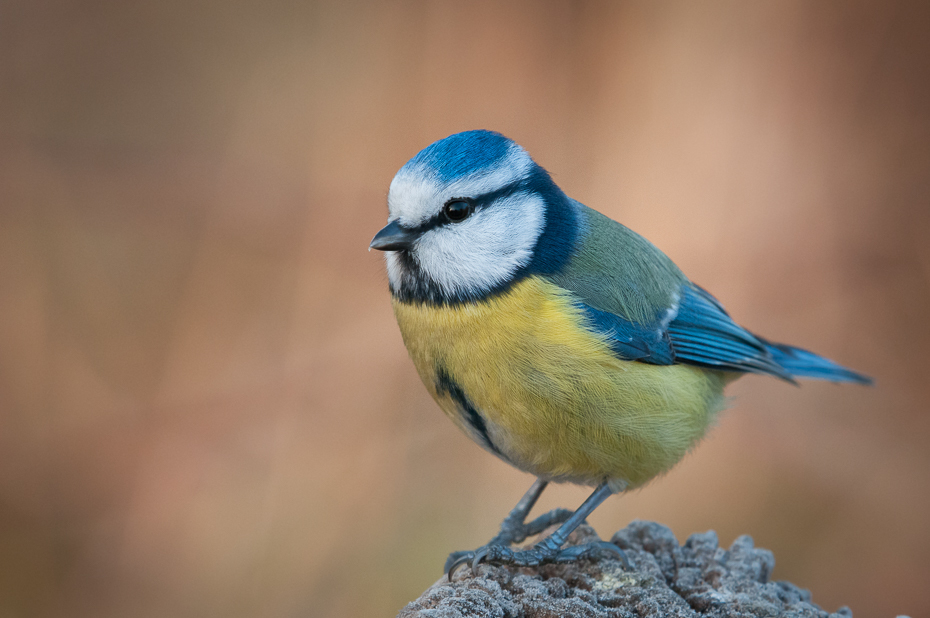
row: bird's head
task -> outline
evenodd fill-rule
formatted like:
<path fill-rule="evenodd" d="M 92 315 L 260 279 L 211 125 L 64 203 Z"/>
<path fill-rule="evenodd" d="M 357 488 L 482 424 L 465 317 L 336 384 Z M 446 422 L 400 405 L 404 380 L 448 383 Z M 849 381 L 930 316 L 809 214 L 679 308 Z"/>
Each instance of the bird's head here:
<path fill-rule="evenodd" d="M 541 255 L 547 247 L 540 244 L 541 237 L 558 234 L 556 246 L 570 242 L 567 218 L 573 218 L 569 201 L 544 170 L 534 162 L 522 147 L 498 133 L 480 130 L 459 133 L 438 141 L 421 151 L 402 167 L 392 181 L 388 195 L 389 223 L 372 240 L 370 247 L 387 252 L 387 265 L 392 292 L 401 299 L 439 303 L 452 303 L 479 299 L 505 288 L 533 265 L 545 266 L 560 256 Z"/>

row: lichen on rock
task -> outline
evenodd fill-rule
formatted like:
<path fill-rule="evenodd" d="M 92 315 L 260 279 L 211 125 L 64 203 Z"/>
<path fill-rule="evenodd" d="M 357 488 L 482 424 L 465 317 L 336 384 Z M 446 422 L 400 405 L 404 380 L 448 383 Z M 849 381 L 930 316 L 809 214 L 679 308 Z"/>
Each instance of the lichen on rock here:
<path fill-rule="evenodd" d="M 468 568 L 458 569 L 451 582 L 444 576 L 415 601 L 399 612 L 398 618 L 449 618 L 482 617 L 505 618 L 555 618 L 574 616 L 590 618 L 678 617 L 747 618 L 753 617 L 828 618 L 851 618 L 852 612 L 845 606 L 832 615 L 812 603 L 810 593 L 788 582 L 769 581 L 775 562 L 771 551 L 754 547 L 751 537 L 742 535 L 727 549 L 721 548 L 713 531 L 693 535 L 681 546 L 669 528 L 653 522 L 634 521 L 610 540 L 626 552 L 633 569 L 624 569 L 622 563 L 606 554 L 600 559 L 582 559 L 566 564 L 552 564 L 535 567 L 479 566 L 477 576 Z M 569 539 L 568 545 L 587 543 L 598 538 L 588 525 L 582 525 Z"/>

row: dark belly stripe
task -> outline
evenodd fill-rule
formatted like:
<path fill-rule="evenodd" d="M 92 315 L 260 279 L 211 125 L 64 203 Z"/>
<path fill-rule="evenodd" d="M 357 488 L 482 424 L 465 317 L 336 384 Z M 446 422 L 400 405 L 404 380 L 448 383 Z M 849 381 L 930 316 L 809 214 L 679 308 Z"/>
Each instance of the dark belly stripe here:
<path fill-rule="evenodd" d="M 493 443 L 488 432 L 485 420 L 465 395 L 463 389 L 452 379 L 443 366 L 438 366 L 436 372 L 436 391 L 441 394 L 446 393 L 453 399 L 463 414 L 465 420 L 481 438 L 486 446 L 495 454 L 505 460 L 508 460 L 499 449 Z"/>

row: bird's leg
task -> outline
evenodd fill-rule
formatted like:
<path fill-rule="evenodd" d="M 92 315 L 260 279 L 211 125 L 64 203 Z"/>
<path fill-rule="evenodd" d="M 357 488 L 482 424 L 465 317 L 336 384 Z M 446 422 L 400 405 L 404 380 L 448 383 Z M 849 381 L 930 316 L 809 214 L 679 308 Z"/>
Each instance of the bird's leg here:
<path fill-rule="evenodd" d="M 515 551 L 506 546 L 489 544 L 475 552 L 471 562 L 473 570 L 482 562 L 497 564 L 510 564 L 520 566 L 534 566 L 549 562 L 567 562 L 599 549 L 612 551 L 628 567 L 629 563 L 624 552 L 613 544 L 602 541 L 561 549 L 568 537 L 613 491 L 606 482 L 598 486 L 579 508 L 567 518 L 557 530 L 527 550 Z"/>
<path fill-rule="evenodd" d="M 529 522 L 525 522 L 527 516 L 548 484 L 548 482 L 538 478 L 531 487 L 502 522 L 498 534 L 489 541 L 487 546 L 507 546 L 521 542 L 528 537 L 538 534 L 552 525 L 566 521 L 573 513 L 565 509 L 555 509 L 544 514 Z M 448 573 L 456 567 L 469 561 L 475 557 L 476 551 L 458 551 L 450 554 L 446 562 L 444 571 Z"/>
<path fill-rule="evenodd" d="M 522 541 L 529 535 L 526 531 L 525 519 L 548 484 L 548 482 L 538 478 L 507 516 L 501 524 L 499 533 L 489 541 L 487 545 L 503 545 L 508 546 Z"/>

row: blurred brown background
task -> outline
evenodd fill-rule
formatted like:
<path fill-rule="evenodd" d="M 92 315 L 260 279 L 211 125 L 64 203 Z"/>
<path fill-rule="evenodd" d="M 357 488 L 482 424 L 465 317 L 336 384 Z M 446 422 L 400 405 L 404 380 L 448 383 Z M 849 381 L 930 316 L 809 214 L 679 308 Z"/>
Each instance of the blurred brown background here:
<path fill-rule="evenodd" d="M 878 378 L 874 389 L 807 382 L 801 389 L 751 376 L 731 388 L 737 400 L 708 439 L 673 472 L 637 493 L 608 501 L 591 520 L 605 537 L 637 517 L 667 523 L 681 538 L 713 527 L 726 545 L 743 532 L 776 553 L 776 576 L 809 588 L 826 610 L 849 604 L 858 616 L 930 615 L 930 382 L 926 373 L 930 338 L 930 6 L 921 2 L 406 2 L 15 0 L 0 3 L 0 616 L 390 616 L 440 576 L 446 552 L 483 544 L 532 480 L 482 452 L 453 428 L 427 396 L 406 356 L 391 312 L 381 256 L 365 249 L 386 218 L 385 192 L 396 169 L 432 140 L 469 128 L 495 128 L 523 144 L 569 194 L 638 230 L 671 255 L 693 279 L 713 291 L 743 324 L 773 339 L 804 345 Z M 540 506 L 577 506 L 588 490 L 557 486 Z"/>

